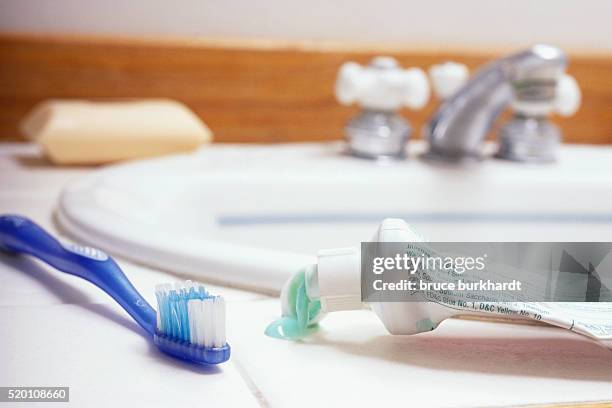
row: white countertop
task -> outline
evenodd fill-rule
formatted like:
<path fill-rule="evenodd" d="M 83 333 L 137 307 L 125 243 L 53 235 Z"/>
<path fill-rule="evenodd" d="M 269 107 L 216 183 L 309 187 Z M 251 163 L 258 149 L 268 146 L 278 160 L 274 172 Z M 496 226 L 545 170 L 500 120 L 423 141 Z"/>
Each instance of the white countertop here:
<path fill-rule="evenodd" d="M 366 311 L 339 313 L 327 317 L 320 333 L 304 342 L 292 343 L 268 338 L 263 335 L 264 328 L 279 312 L 278 300 L 254 293 L 210 285 L 211 291 L 225 296 L 228 301 L 228 336 L 233 354 L 229 362 L 214 369 L 200 369 L 177 362 L 159 353 L 125 312 L 103 293 L 85 281 L 54 271 L 31 259 L 0 254 L 0 323 L 2 330 L 0 345 L 0 386 L 70 386 L 71 405 L 89 407 L 136 404 L 144 406 L 362 406 L 389 403 L 419 406 L 500 406 L 605 400 L 612 399 L 612 352 L 564 330 L 544 327 L 452 319 L 445 322 L 434 332 L 408 337 L 390 336 L 372 313 Z M 32 144 L 0 144 L 0 213 L 21 213 L 58 234 L 52 215 L 59 192 L 66 183 L 91 171 L 87 168 L 60 168 L 49 165 Z M 117 259 L 121 266 L 137 288 L 152 302 L 154 284 L 177 280 L 176 276 Z"/>

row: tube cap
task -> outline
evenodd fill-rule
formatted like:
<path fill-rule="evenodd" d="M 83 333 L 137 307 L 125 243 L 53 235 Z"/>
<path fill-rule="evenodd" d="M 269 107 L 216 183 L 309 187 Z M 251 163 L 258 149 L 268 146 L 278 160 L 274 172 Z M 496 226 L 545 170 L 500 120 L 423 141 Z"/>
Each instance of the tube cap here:
<path fill-rule="evenodd" d="M 318 281 L 322 310 L 325 312 L 362 309 L 363 305 L 361 299 L 361 262 L 360 249 L 353 247 L 318 251 Z"/>

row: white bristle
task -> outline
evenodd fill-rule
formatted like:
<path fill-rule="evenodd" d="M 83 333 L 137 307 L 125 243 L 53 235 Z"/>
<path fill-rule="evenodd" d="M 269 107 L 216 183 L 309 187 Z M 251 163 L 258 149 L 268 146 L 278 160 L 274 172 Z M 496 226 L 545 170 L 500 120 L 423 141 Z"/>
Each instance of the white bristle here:
<path fill-rule="evenodd" d="M 215 332 L 216 336 L 214 341 L 215 347 L 219 347 L 223 346 L 226 342 L 225 333 L 225 300 L 221 297 L 216 297 L 215 300 L 216 313 L 215 314 L 215 323 L 216 321 Z"/>
<path fill-rule="evenodd" d="M 221 347 L 226 344 L 225 329 L 225 303 L 222 297 L 213 297 L 202 300 L 195 299 L 188 302 L 188 309 L 190 325 L 190 335 L 192 343 L 207 347 Z"/>
<path fill-rule="evenodd" d="M 204 340 L 204 347 L 211 347 L 213 343 L 212 341 L 214 334 L 215 323 L 213 320 L 213 313 L 214 300 L 210 298 L 203 300 L 203 308 Z"/>

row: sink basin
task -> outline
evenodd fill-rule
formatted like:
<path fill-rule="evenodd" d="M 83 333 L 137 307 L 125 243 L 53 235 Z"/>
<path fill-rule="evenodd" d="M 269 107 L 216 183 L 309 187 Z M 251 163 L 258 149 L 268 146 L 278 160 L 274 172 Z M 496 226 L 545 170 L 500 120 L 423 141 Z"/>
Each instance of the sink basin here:
<path fill-rule="evenodd" d="M 404 218 L 432 241 L 612 241 L 612 147 L 563 146 L 558 163 L 549 165 L 529 165 L 490 159 L 464 168 L 423 162 L 416 156 L 425 146 L 413 142 L 410 160 L 400 162 L 377 163 L 344 156 L 340 143 L 268 146 L 214 145 L 189 154 L 121 164 L 103 168 L 67 187 L 62 194 L 57 213 L 59 224 L 68 234 L 81 241 L 138 262 L 197 278 L 274 293 L 278 292 L 290 274 L 303 265 L 312 262 L 318 249 L 356 245 L 370 237 L 379 222 L 386 217 Z"/>

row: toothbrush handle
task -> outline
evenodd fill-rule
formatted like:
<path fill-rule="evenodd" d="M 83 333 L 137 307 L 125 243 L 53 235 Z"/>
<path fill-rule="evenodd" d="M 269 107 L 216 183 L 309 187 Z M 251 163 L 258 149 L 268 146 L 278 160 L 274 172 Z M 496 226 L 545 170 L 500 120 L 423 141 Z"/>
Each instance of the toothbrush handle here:
<path fill-rule="evenodd" d="M 100 250 L 74 245 L 64 246 L 42 228 L 28 218 L 17 215 L 0 215 L 0 247 L 10 252 L 23 253 L 36 257 L 63 272 L 77 276 L 90 282 L 102 289 L 123 307 L 148 333 L 153 334 L 156 326 L 156 312 L 137 291 L 113 259 Z"/>

